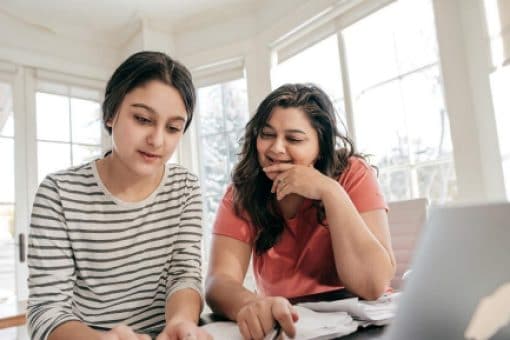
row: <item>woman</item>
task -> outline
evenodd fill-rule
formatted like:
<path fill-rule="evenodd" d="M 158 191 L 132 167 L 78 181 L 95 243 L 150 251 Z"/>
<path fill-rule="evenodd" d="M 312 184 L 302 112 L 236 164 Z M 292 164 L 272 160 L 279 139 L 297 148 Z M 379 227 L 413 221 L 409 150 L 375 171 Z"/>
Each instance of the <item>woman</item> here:
<path fill-rule="evenodd" d="M 131 56 L 118 67 L 107 84 L 103 106 L 103 123 L 111 136 L 112 150 L 104 157 L 82 165 L 48 175 L 40 185 L 34 203 L 29 236 L 29 281 L 28 324 L 33 339 L 116 340 L 150 339 L 149 335 L 164 339 L 207 339 L 211 337 L 196 326 L 202 306 L 201 289 L 201 196 L 197 178 L 183 167 L 166 164 L 176 148 L 192 118 L 195 101 L 195 91 L 189 71 L 181 64 L 160 52 L 140 52 Z"/>
<path fill-rule="evenodd" d="M 391 246 L 385 202 L 379 188 L 374 171 L 361 157 L 355 154 L 352 143 L 338 132 L 333 105 L 325 93 L 316 86 L 295 84 L 281 86 L 264 99 L 246 127 L 240 161 L 234 169 L 232 186 L 227 190 L 218 211 L 213 231 L 212 252 L 206 286 L 206 298 L 213 310 L 237 322 L 245 339 L 262 339 L 278 322 L 289 337 L 294 335 L 297 316 L 286 298 L 326 292 L 343 288 L 365 299 L 375 299 L 383 294 L 395 272 L 395 262 Z M 252 252 L 253 266 L 259 295 L 243 288 L 243 281 Z"/>

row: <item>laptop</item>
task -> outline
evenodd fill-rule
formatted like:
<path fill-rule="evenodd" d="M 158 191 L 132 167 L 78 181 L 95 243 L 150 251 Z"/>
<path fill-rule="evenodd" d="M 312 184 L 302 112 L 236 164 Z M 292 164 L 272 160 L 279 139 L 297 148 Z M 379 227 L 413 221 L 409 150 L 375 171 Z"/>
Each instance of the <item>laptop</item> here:
<path fill-rule="evenodd" d="M 472 339 L 510 339 L 510 325 L 503 326 L 490 337 L 480 335 L 485 331 L 480 329 L 498 323 L 500 319 L 510 320 L 510 233 L 510 203 L 499 203 L 498 204 L 459 206 L 436 208 L 431 210 L 427 224 L 420 239 L 413 263 L 413 269 L 405 285 L 395 318 L 382 337 L 388 340 L 465 339 L 465 333 L 469 325 L 472 334 L 479 334 Z M 507 306 L 502 314 L 497 312 L 503 304 Z M 502 294 L 505 288 L 507 293 Z"/>

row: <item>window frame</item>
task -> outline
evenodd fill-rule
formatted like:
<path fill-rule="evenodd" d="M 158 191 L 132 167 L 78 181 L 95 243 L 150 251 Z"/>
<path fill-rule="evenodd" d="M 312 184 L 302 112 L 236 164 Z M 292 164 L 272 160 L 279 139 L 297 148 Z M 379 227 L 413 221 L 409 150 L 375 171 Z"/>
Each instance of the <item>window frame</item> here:
<path fill-rule="evenodd" d="M 340 5 L 334 6 L 313 18 L 306 23 L 271 44 L 272 54 L 272 68 L 334 34 L 337 38 L 341 78 L 343 89 L 343 100 L 345 116 L 345 122 L 349 136 L 355 143 L 357 142 L 356 121 L 353 102 L 354 100 L 351 85 L 344 35 L 344 29 L 399 0 L 368 0 L 358 2 L 348 9 Z M 452 163 L 455 170 L 455 155 L 453 150 L 451 158 L 417 162 L 414 158 L 414 154 L 410 153 L 408 163 L 396 166 L 386 167 L 380 171 L 387 173 L 405 169 L 409 177 L 410 185 L 410 198 L 415 198 L 419 196 L 418 169 L 422 167 Z M 391 81 L 400 80 L 425 68 L 438 67 L 442 78 L 440 58 L 438 54 L 435 63 L 425 65 L 386 80 L 380 84 L 373 85 L 369 88 L 375 88 Z M 443 91 L 442 99 L 446 107 L 446 99 Z"/>

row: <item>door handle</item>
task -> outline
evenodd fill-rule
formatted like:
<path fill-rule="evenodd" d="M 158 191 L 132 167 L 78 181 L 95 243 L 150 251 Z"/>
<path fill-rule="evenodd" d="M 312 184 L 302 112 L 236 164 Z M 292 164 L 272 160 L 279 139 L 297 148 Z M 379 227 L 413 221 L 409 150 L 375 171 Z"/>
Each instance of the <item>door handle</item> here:
<path fill-rule="evenodd" d="M 18 236 L 19 254 L 19 261 L 22 263 L 26 261 L 25 239 L 25 235 L 24 233 L 20 233 Z"/>

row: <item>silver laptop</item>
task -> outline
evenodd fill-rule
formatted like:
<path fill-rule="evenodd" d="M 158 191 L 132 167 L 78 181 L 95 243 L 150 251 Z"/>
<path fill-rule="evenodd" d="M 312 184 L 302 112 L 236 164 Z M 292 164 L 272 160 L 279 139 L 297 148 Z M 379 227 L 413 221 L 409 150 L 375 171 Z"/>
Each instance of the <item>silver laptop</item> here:
<path fill-rule="evenodd" d="M 413 269 L 404 288 L 395 319 L 385 332 L 383 339 L 400 340 L 443 339 L 447 340 L 465 339 L 465 331 L 471 323 L 474 315 L 484 297 L 493 295 L 502 286 L 510 282 L 510 203 L 464 206 L 432 209 L 429 219 L 421 237 L 413 263 Z M 506 324 L 489 339 L 510 339 L 510 326 Z M 510 300 L 505 304 L 510 307 Z M 491 310 L 492 316 L 496 312 Z"/>

